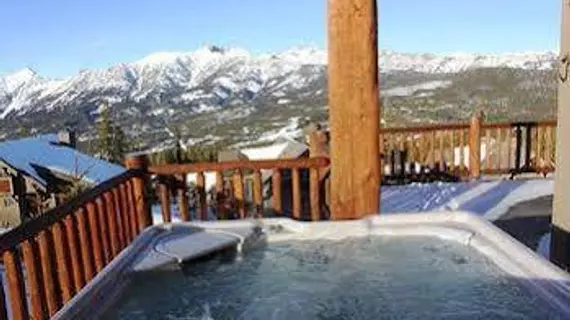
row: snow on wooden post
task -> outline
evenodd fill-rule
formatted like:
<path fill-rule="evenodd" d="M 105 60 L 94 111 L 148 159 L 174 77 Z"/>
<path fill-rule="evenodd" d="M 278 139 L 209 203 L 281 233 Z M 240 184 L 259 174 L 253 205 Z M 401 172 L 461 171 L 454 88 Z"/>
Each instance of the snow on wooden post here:
<path fill-rule="evenodd" d="M 128 169 L 141 171 L 141 176 L 133 178 L 133 191 L 136 213 L 138 215 L 139 227 L 139 232 L 152 225 L 153 223 L 150 209 L 147 204 L 146 194 L 146 184 L 147 186 L 146 172 L 148 172 L 148 159 L 146 155 L 138 155 L 127 159 L 125 164 Z"/>
<path fill-rule="evenodd" d="M 478 113 L 472 117 L 469 132 L 469 175 L 471 179 L 479 179 L 481 176 L 481 134 L 482 118 L 482 114 Z"/>
<path fill-rule="evenodd" d="M 357 219 L 369 214 L 377 214 L 379 209 L 380 195 L 380 163 L 379 159 L 380 121 L 377 33 L 377 9 L 375 0 L 328 0 L 328 50 L 329 112 L 331 132 L 331 218 L 336 220 Z"/>
<path fill-rule="evenodd" d="M 564 143 L 570 136 L 570 81 L 569 77 L 570 67 L 570 0 L 564 0 L 562 12 L 560 69 L 557 76 L 558 80 L 558 126 L 556 144 L 557 144 L 556 153 L 555 191 L 553 204 L 552 233 L 550 252 L 550 256 L 551 260 L 565 270 L 570 270 L 570 180 L 567 179 L 570 174 L 570 144 Z"/>

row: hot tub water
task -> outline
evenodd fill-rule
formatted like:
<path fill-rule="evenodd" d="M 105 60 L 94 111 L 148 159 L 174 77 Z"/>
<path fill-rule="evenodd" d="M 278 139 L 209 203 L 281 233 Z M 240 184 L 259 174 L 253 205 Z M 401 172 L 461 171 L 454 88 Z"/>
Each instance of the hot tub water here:
<path fill-rule="evenodd" d="M 404 237 L 371 236 L 345 239 L 340 241 L 322 240 L 303 241 L 291 240 L 271 244 L 265 248 L 244 253 L 243 260 L 225 256 L 189 264 L 182 269 L 147 272 L 135 275 L 131 284 L 121 298 L 100 319 L 366 319 L 563 319 L 561 315 L 538 296 L 531 293 L 515 279 L 510 277 L 475 249 L 459 243 L 426 236 Z"/>

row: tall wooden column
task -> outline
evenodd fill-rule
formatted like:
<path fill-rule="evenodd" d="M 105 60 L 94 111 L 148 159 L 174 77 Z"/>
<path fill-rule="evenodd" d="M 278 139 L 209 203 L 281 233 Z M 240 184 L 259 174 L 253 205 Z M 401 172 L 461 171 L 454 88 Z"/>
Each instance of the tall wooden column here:
<path fill-rule="evenodd" d="M 553 207 L 551 253 L 551 260 L 566 270 L 570 270 L 570 154 L 570 144 L 566 143 L 570 137 L 570 0 L 563 0 L 562 17 L 561 44 L 560 64 L 558 74 L 558 115 L 557 146 L 555 185 L 555 191 Z"/>
<path fill-rule="evenodd" d="M 375 0 L 329 0 L 328 16 L 329 26 L 328 37 L 329 81 L 329 110 L 331 137 L 331 218 L 336 220 L 357 219 L 369 214 L 377 214 L 379 210 L 380 194 L 380 161 L 379 152 L 380 118 L 377 35 L 377 12 Z"/>

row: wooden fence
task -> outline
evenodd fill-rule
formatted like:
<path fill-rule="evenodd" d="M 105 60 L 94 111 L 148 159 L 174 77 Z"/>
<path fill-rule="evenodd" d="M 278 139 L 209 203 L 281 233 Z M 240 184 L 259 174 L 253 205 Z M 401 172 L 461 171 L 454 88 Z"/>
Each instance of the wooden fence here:
<path fill-rule="evenodd" d="M 291 182 L 293 218 L 319 220 L 322 214 L 323 192 L 319 170 L 330 165 L 327 158 L 317 158 L 290 160 L 216 163 L 181 165 L 171 165 L 147 168 L 147 162 L 142 156 L 126 162 L 129 171 L 86 192 L 71 201 L 19 226 L 0 236 L 0 251 L 3 261 L 6 284 L 0 283 L 0 319 L 37 319 L 47 319 L 56 313 L 68 302 L 147 227 L 153 224 L 149 203 L 155 190 L 150 189 L 150 175 L 158 175 L 162 177 L 174 177 L 176 181 L 183 181 L 186 174 L 195 172 L 198 176 L 199 204 L 199 219 L 206 219 L 208 205 L 206 197 L 204 172 L 215 171 L 218 178 L 216 184 L 217 198 L 222 217 L 235 208 L 225 207 L 226 199 L 231 199 L 237 206 L 238 218 L 245 218 L 247 208 L 244 200 L 243 173 L 251 171 L 254 177 L 254 209 L 258 217 L 264 213 L 261 170 L 271 170 L 273 209 L 277 214 L 283 213 L 284 201 L 281 180 L 284 172 L 291 171 Z M 170 189 L 173 185 L 164 183 L 163 178 L 157 190 L 161 203 L 164 222 L 171 222 Z M 178 195 L 182 220 L 191 220 L 186 183 L 179 183 L 173 191 Z M 302 212 L 301 170 L 308 170 L 310 177 L 310 212 Z M 229 173 L 231 184 L 226 184 Z"/>
<path fill-rule="evenodd" d="M 474 117 L 471 123 L 465 123 L 404 128 L 383 128 L 382 133 L 381 149 L 384 162 L 384 180 L 400 182 L 406 180 L 412 181 L 480 178 L 481 174 L 490 175 L 508 175 L 513 176 L 524 173 L 539 173 L 545 175 L 555 170 L 555 153 L 556 121 L 503 123 L 484 123 L 480 117 Z"/>
<path fill-rule="evenodd" d="M 11 310 L 11 319 L 46 319 L 55 314 L 64 304 L 70 300 L 125 248 L 129 245 L 148 224 L 148 217 L 140 214 L 144 204 L 144 198 L 141 191 L 144 187 L 143 177 L 137 171 L 129 171 L 124 174 L 105 182 L 71 201 L 48 212 L 11 230 L 0 237 L 0 248 L 7 285 L 0 285 L 0 319 L 8 319 L 8 310 Z M 3 302 L 9 301 L 9 306 Z M 8 287 L 8 292 L 3 291 Z"/>
<path fill-rule="evenodd" d="M 196 210 L 200 219 L 207 220 L 209 208 L 213 208 L 219 217 L 227 218 L 231 212 L 231 208 L 237 208 L 238 218 L 246 218 L 252 208 L 256 217 L 262 217 L 267 210 L 265 200 L 268 196 L 272 201 L 270 210 L 276 215 L 283 215 L 286 207 L 291 208 L 293 219 L 319 221 L 323 215 L 323 199 L 324 188 L 320 173 L 321 169 L 329 166 L 329 160 L 325 158 L 302 158 L 300 159 L 261 161 L 243 161 L 216 163 L 170 165 L 151 167 L 147 170 L 152 174 L 158 176 L 158 185 L 163 221 L 168 222 L 172 221 L 171 202 L 172 195 L 177 197 L 181 220 L 186 221 L 191 220 L 191 211 Z M 197 177 L 196 185 L 197 205 L 191 209 L 188 202 L 186 176 L 191 173 L 195 173 Z M 253 207 L 248 209 L 244 187 L 244 175 L 250 176 L 253 182 Z M 208 202 L 205 172 L 215 172 L 216 177 L 214 197 L 210 197 Z M 302 186 L 302 173 L 308 174 L 309 178 L 308 194 L 309 212 L 303 212 L 303 198 L 305 193 Z M 271 179 L 271 194 L 267 196 L 265 190 L 267 178 Z M 283 194 L 289 194 L 289 190 L 291 194 L 290 203 L 285 200 Z M 284 183 L 284 175 L 290 176 L 289 184 Z"/>

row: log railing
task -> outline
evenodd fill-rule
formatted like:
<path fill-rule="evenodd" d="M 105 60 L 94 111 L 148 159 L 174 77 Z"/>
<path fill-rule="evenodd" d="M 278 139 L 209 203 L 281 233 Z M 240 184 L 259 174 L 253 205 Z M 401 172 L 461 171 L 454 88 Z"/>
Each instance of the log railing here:
<path fill-rule="evenodd" d="M 556 121 L 501 123 L 484 123 L 480 116 L 475 116 L 470 124 L 466 123 L 400 128 L 383 128 L 381 145 L 385 183 L 394 180 L 399 182 L 403 179 L 420 181 L 425 180 L 444 180 L 448 178 L 479 178 L 481 174 L 492 175 L 515 175 L 525 173 L 540 173 L 545 175 L 555 170 Z"/>
<path fill-rule="evenodd" d="M 555 142 L 557 121 L 544 121 L 542 122 L 528 122 L 486 124 L 482 125 L 481 141 L 486 150 L 482 150 L 486 155 L 485 160 L 482 164 L 484 174 L 509 174 L 514 175 L 522 173 L 534 172 L 544 174 L 555 171 L 555 164 L 556 144 Z"/>
<path fill-rule="evenodd" d="M 431 176 L 435 179 L 441 178 L 445 174 L 464 176 L 468 174 L 469 124 L 451 124 L 449 125 L 416 127 L 408 128 L 387 128 L 382 130 L 382 147 L 384 163 L 384 176 L 388 179 L 392 178 L 399 179 L 406 176 Z"/>
<path fill-rule="evenodd" d="M 321 157 L 284 160 L 223 162 L 219 163 L 204 163 L 157 166 L 148 168 L 149 174 L 156 176 L 156 189 L 161 209 L 163 222 L 169 223 L 173 220 L 172 212 L 173 198 L 177 198 L 180 220 L 187 221 L 195 219 L 206 220 L 215 215 L 217 219 L 259 217 L 270 215 L 287 216 L 299 220 L 319 220 L 326 216 L 324 182 L 321 176 L 324 168 L 329 167 L 329 159 Z M 196 174 L 196 185 L 194 190 L 188 190 L 186 179 L 189 174 Z M 212 190 L 207 190 L 206 174 L 215 176 L 215 183 Z M 193 192 L 195 200 L 192 204 L 188 202 L 190 192 Z M 251 190 L 252 197 L 248 199 L 246 189 Z"/>
<path fill-rule="evenodd" d="M 171 222 L 171 195 L 177 196 L 183 222 L 190 220 L 192 211 L 197 210 L 199 219 L 207 219 L 208 206 L 214 204 L 225 219 L 235 211 L 238 218 L 246 218 L 250 212 L 259 217 L 268 213 L 264 199 L 271 199 L 271 210 L 278 215 L 287 215 L 300 220 L 317 220 L 326 218 L 322 170 L 330 165 L 328 158 L 305 158 L 290 160 L 256 161 L 171 165 L 148 168 L 144 156 L 130 159 L 127 163 L 129 171 L 103 183 L 60 206 L 19 226 L 0 236 L 0 254 L 2 258 L 3 276 L 0 280 L 0 319 L 47 319 L 55 314 L 83 288 L 145 229 L 153 223 L 149 205 L 152 195 L 149 177 L 154 174 L 160 177 L 158 187 L 164 222 Z M 198 200 L 193 207 L 189 200 L 187 184 L 182 182 L 188 173 L 197 173 L 197 190 Z M 208 203 L 205 179 L 205 172 L 215 172 L 216 176 L 214 203 Z M 252 179 L 253 192 L 252 207 L 245 201 L 244 184 L 245 179 Z"/>
<path fill-rule="evenodd" d="M 0 249 L 6 282 L 0 285 L 0 319 L 47 319 L 56 313 L 64 304 L 70 300 L 125 248 L 129 245 L 146 226 L 146 214 L 144 192 L 140 188 L 144 188 L 144 175 L 132 170 L 105 182 L 73 199 L 69 202 L 19 226 L 0 236 Z"/>

